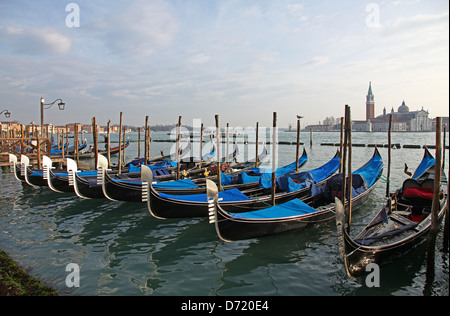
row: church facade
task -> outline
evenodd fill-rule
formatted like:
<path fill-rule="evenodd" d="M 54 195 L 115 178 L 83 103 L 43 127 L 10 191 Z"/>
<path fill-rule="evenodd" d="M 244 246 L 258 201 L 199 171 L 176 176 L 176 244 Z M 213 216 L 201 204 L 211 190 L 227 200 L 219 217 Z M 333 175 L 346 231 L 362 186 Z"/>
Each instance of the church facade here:
<path fill-rule="evenodd" d="M 352 121 L 352 128 L 354 131 L 379 132 L 383 132 L 388 131 L 389 125 L 389 117 L 392 116 L 392 131 L 402 132 L 400 131 L 409 132 L 422 132 L 433 131 L 433 120 L 429 118 L 429 112 L 424 110 L 422 106 L 422 110 L 410 111 L 404 100 L 395 112 L 393 106 L 388 114 L 385 107 L 383 110 L 383 114 L 375 117 L 375 100 L 371 83 L 369 83 L 369 90 L 366 99 L 366 121 Z"/>

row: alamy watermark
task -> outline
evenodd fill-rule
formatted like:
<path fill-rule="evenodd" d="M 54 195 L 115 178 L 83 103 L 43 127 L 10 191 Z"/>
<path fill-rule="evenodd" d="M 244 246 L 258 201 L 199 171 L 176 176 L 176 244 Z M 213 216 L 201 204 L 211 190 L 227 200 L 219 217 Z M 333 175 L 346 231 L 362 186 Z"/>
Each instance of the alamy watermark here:
<path fill-rule="evenodd" d="M 226 157 L 227 162 L 241 162 L 254 161 L 256 157 L 256 142 L 258 139 L 258 153 L 259 157 L 264 152 L 268 153 L 265 157 L 264 166 L 271 168 L 273 162 L 277 165 L 279 155 L 275 155 L 275 161 L 273 161 L 273 149 L 277 150 L 276 143 L 278 143 L 278 133 L 275 133 L 275 140 L 274 142 L 273 127 L 258 127 L 258 134 L 256 131 L 256 126 L 242 127 L 224 126 L 219 129 L 219 137 L 217 137 L 217 128 L 212 126 L 204 127 L 202 132 L 202 125 L 200 119 L 194 119 L 191 131 L 183 126 L 173 128 L 170 133 L 170 139 L 175 142 L 170 149 L 170 156 L 172 160 L 177 161 L 178 157 L 177 153 L 180 151 L 180 161 L 187 161 L 200 162 L 204 160 L 217 161 L 217 153 L 220 148 L 220 157 Z M 180 140 L 179 144 L 176 142 L 179 132 Z M 200 141 L 200 135 L 203 135 L 202 144 Z"/>
<path fill-rule="evenodd" d="M 67 27 L 71 28 L 76 27 L 76 28 L 80 27 L 80 8 L 78 4 L 74 3 L 70 3 L 66 5 L 66 9 L 65 10 L 66 12 L 70 12 L 66 17 L 66 18 L 65 22 Z"/>
<path fill-rule="evenodd" d="M 369 273 L 366 277 L 366 278 L 365 282 L 367 287 L 371 288 L 374 287 L 379 288 L 380 286 L 380 269 L 377 263 L 371 263 L 366 266 L 366 272 L 370 272 Z"/>
<path fill-rule="evenodd" d="M 80 269 L 79 265 L 74 263 L 71 263 L 66 266 L 66 272 L 70 272 L 67 276 L 65 282 L 67 287 L 69 288 L 76 287 L 80 287 Z"/>
<path fill-rule="evenodd" d="M 366 16 L 366 20 L 365 20 L 367 27 L 372 28 L 376 27 L 380 27 L 380 6 L 376 3 L 368 3 L 366 7 L 366 12 L 370 13 Z"/>

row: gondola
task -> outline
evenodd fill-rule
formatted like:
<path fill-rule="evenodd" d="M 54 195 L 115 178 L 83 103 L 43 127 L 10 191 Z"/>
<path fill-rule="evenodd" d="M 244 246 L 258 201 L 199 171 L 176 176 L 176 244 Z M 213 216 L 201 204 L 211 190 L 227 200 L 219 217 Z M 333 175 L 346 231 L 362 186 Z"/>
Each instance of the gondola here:
<path fill-rule="evenodd" d="M 22 164 L 24 164 L 27 162 L 23 160 L 26 159 L 27 159 L 29 165 L 29 161 L 28 157 L 24 158 L 21 157 L 21 162 L 19 165 L 18 161 L 17 156 L 13 154 L 9 154 L 9 162 L 12 169 L 14 173 L 15 178 L 19 181 L 24 182 L 26 182 L 24 174 L 23 175 L 21 171 L 22 169 Z"/>
<path fill-rule="evenodd" d="M 114 180 L 122 180 L 126 179 L 137 182 L 139 181 L 140 174 L 140 168 L 130 164 L 127 173 L 119 175 L 114 171 L 108 171 L 108 163 L 106 159 L 103 155 L 100 155 L 97 163 L 97 169 L 101 171 L 91 175 L 89 175 L 77 172 L 77 166 L 75 161 L 68 159 L 67 163 L 69 171 L 68 175 L 70 183 L 73 183 L 73 188 L 77 196 L 85 199 L 102 198 L 107 198 L 113 200 L 113 198 L 107 194 L 103 187 L 103 179 L 102 174 L 103 170 L 107 171 L 107 178 L 110 178 Z M 161 172 L 162 175 L 169 170 L 173 169 L 172 161 L 167 160 L 161 160 L 153 160 L 151 165 L 155 170 L 155 174 Z M 126 200 L 135 202 L 140 201 L 140 197 L 132 196 Z M 122 196 L 118 200 L 123 200 L 126 195 L 126 190 L 120 193 L 116 191 L 116 194 L 120 194 Z"/>
<path fill-rule="evenodd" d="M 50 158 L 44 155 L 42 160 L 43 166 L 43 177 L 47 182 L 48 187 L 54 192 L 63 193 L 74 193 L 73 183 L 69 182 L 69 177 L 67 171 L 63 172 L 59 172 L 57 173 L 53 172 L 52 162 Z M 85 176 L 90 176 L 95 174 L 98 172 L 95 170 L 93 171 L 85 171 L 80 173 Z"/>
<path fill-rule="evenodd" d="M 182 195 L 174 195 L 166 194 L 156 191 L 152 184 L 152 172 L 147 168 L 142 174 L 142 178 L 148 184 L 144 191 L 147 196 L 146 198 L 149 212 L 155 217 L 160 219 L 171 218 L 208 217 L 208 206 L 206 194 Z M 322 166 L 311 171 L 299 172 L 293 172 L 276 179 L 284 184 L 289 183 L 290 185 L 275 195 L 276 204 L 283 203 L 296 198 L 300 198 L 310 194 L 313 186 L 318 186 L 323 183 L 337 171 L 339 167 L 340 155 L 338 150 L 331 160 Z M 219 198 L 221 201 L 221 206 L 226 206 L 227 211 L 238 212 L 246 212 L 258 209 L 266 208 L 270 205 L 271 199 L 270 190 L 250 190 L 247 192 L 235 188 L 219 192 Z"/>
<path fill-rule="evenodd" d="M 52 149 L 50 153 L 52 157 L 61 157 L 62 155 L 62 149 Z M 73 155 L 75 151 L 75 146 L 70 146 L 69 148 L 65 148 L 64 150 L 64 154 L 67 155 Z M 85 142 L 79 145 L 78 146 L 78 151 L 80 152 L 86 148 L 87 147 L 87 143 Z"/>
<path fill-rule="evenodd" d="M 42 169 L 32 169 L 30 166 L 30 160 L 27 156 L 22 154 L 21 157 L 20 164 L 17 164 L 17 158 L 14 154 L 9 154 L 9 160 L 14 172 L 14 174 L 16 179 L 33 187 L 47 187 L 47 180 L 43 178 L 44 173 Z M 63 169 L 61 172 L 65 172 Z"/>
<path fill-rule="evenodd" d="M 67 157 L 67 163 L 68 177 L 69 185 L 71 185 L 76 195 L 81 198 L 86 199 L 92 199 L 105 198 L 103 193 L 102 186 L 97 183 L 97 178 L 98 174 L 97 169 L 89 174 L 83 173 L 78 172 L 77 163 L 73 160 Z M 99 163 L 96 168 L 99 169 Z"/>
<path fill-rule="evenodd" d="M 129 175 L 112 175 L 103 168 L 99 173 L 98 181 L 102 184 L 104 196 L 111 200 L 116 200 L 138 202 L 147 202 L 142 200 L 143 183 L 140 174 L 133 177 Z M 191 180 L 190 178 L 172 181 L 162 181 L 152 185 L 159 192 L 170 194 L 183 195 L 206 193 L 206 177 Z M 231 173 L 222 177 L 222 185 L 224 190 L 236 188 L 242 190 L 254 188 L 258 186 L 260 177 L 259 175 L 251 176 L 243 173 L 248 169 L 242 169 Z M 300 167 L 304 166 L 308 158 L 306 151 L 304 150 L 303 154 L 299 159 L 299 163 Z M 215 176 L 209 176 L 210 179 L 218 177 Z M 99 160 L 105 158 L 101 158 L 99 154 Z M 244 174 L 244 179 L 241 178 Z M 286 172 L 290 171 L 286 169 Z"/>
<path fill-rule="evenodd" d="M 136 166 L 130 163 L 128 168 L 131 172 L 119 174 L 108 169 L 107 159 L 103 155 L 99 154 L 97 159 L 98 163 L 98 170 L 97 185 L 101 187 L 102 195 L 109 200 L 116 201 L 142 202 L 142 194 L 141 169 L 140 165 Z M 152 169 L 153 167 L 154 178 L 161 179 L 168 177 L 173 178 L 172 172 L 177 167 L 173 167 L 173 162 L 168 160 L 157 159 L 151 161 Z M 190 179 L 184 179 L 176 182 L 178 186 L 173 186 L 179 189 L 183 189 L 197 187 Z M 190 149 L 190 144 L 181 151 L 189 153 Z M 164 162 L 169 161 L 169 166 Z M 137 163 L 138 159 L 134 162 Z"/>
<path fill-rule="evenodd" d="M 323 191 L 315 196 L 311 200 L 310 205 L 299 199 L 294 199 L 282 204 L 260 210 L 243 213 L 232 213 L 224 209 L 219 201 L 217 186 L 211 181 L 207 181 L 207 195 L 209 203 L 209 215 L 210 223 L 214 223 L 219 238 L 225 241 L 233 241 L 260 237 L 295 230 L 303 229 L 308 226 L 326 221 L 334 218 L 335 207 L 334 200 L 334 196 L 338 193 L 334 190 L 334 186 L 338 181 L 335 180 L 340 178 L 342 184 L 342 174 L 339 173 L 327 180 L 322 187 Z M 365 202 L 381 176 L 383 169 L 383 161 L 376 147 L 375 151 L 371 159 L 364 165 L 353 173 L 353 189 L 352 202 L 355 207 Z"/>
<path fill-rule="evenodd" d="M 435 160 L 425 147 L 425 153 L 422 161 L 412 176 L 404 181 L 401 188 L 397 189 L 395 193 L 390 196 L 387 203 L 366 227 L 354 237 L 350 236 L 348 220 L 341 202 L 337 198 L 336 222 L 340 239 L 341 255 L 343 259 L 348 276 L 355 279 L 363 275 L 368 264 L 375 263 L 381 266 L 389 263 L 405 254 L 423 243 L 427 238 L 431 225 L 431 212 L 433 196 Z M 445 194 L 447 183 L 446 175 L 442 171 L 439 201 L 438 221 L 441 221 L 444 215 L 448 196 Z"/>
<path fill-rule="evenodd" d="M 122 144 L 120 147 L 118 146 L 111 148 L 110 149 L 110 155 L 114 155 L 118 153 L 121 149 L 122 151 L 125 149 L 129 146 L 130 142 L 130 140 L 127 140 L 126 143 Z M 94 158 L 96 154 L 92 149 L 90 151 L 82 152 L 79 153 L 78 156 L 79 159 L 83 159 Z M 107 155 L 109 151 L 105 150 L 99 150 L 98 153 L 103 155 Z"/>

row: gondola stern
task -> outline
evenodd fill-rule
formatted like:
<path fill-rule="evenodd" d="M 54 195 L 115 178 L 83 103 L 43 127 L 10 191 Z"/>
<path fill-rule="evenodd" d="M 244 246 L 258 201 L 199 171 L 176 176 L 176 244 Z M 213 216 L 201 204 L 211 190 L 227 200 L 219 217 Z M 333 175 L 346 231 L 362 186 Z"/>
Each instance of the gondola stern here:
<path fill-rule="evenodd" d="M 208 210 L 209 222 L 210 224 L 217 223 L 217 212 L 218 192 L 218 188 L 216 184 L 212 181 L 208 179 L 206 181 L 207 192 Z"/>
<path fill-rule="evenodd" d="M 218 203 L 219 199 L 218 192 L 218 188 L 215 182 L 212 181 L 208 179 L 206 181 L 207 195 L 208 207 L 208 211 L 209 223 L 215 225 L 216 232 L 218 236 L 222 241 L 227 242 L 231 242 L 231 240 L 229 240 L 223 237 L 220 231 L 219 223 L 218 218 L 218 207 L 219 209 Z"/>
<path fill-rule="evenodd" d="M 20 164 L 21 169 L 20 167 L 21 176 L 25 176 L 26 171 L 28 166 L 30 163 L 30 158 L 23 154 L 21 155 Z"/>
<path fill-rule="evenodd" d="M 16 155 L 10 153 L 8 154 L 9 158 L 9 163 L 11 164 L 15 163 L 13 164 L 16 164 L 18 160 Z"/>
<path fill-rule="evenodd" d="M 150 200 L 150 195 L 149 197 L 150 191 L 150 187 L 153 181 L 153 175 L 151 170 L 147 165 L 143 164 L 142 166 L 141 164 L 141 170 L 142 190 L 142 202 L 149 202 Z"/>
<path fill-rule="evenodd" d="M 67 158 L 67 168 L 69 184 L 71 186 L 73 186 L 74 191 L 77 196 L 83 199 L 91 199 L 91 198 L 84 196 L 80 191 L 78 187 L 76 176 L 78 169 L 77 162 L 70 158 Z"/>
<path fill-rule="evenodd" d="M 43 175 L 43 179 L 46 180 L 47 180 L 47 184 L 50 189 L 55 192 L 60 193 L 64 193 L 64 192 L 59 190 L 54 187 L 51 181 L 51 179 L 50 170 L 53 169 L 52 162 L 51 158 L 47 156 L 43 155 L 42 159 Z"/>
<path fill-rule="evenodd" d="M 17 170 L 16 167 L 18 160 L 16 155 L 9 153 L 9 162 L 10 166 L 14 173 L 16 180 L 21 181 L 17 174 Z"/>
<path fill-rule="evenodd" d="M 98 169 L 102 168 L 103 170 L 107 170 L 108 168 L 108 159 L 104 156 L 100 154 L 98 154 L 97 157 L 97 164 L 96 168 Z"/>
<path fill-rule="evenodd" d="M 70 158 L 66 158 L 68 177 L 69 181 L 69 185 L 73 186 L 75 181 L 75 174 L 77 171 L 78 167 L 76 161 Z"/>
<path fill-rule="evenodd" d="M 349 269 L 348 255 L 347 251 L 346 242 L 347 233 L 346 230 L 348 225 L 345 212 L 345 208 L 342 202 L 339 198 L 335 197 L 335 209 L 336 215 L 335 217 L 338 236 L 339 257 L 343 260 L 346 273 L 349 278 L 356 280 L 356 279 Z"/>
<path fill-rule="evenodd" d="M 21 176 L 23 176 L 26 183 L 31 186 L 34 187 L 36 187 L 29 181 L 28 176 L 28 169 L 30 165 L 30 160 L 27 156 L 22 154 L 21 156 L 20 169 Z"/>
<path fill-rule="evenodd" d="M 97 157 L 97 184 L 102 186 L 103 195 L 109 200 L 113 201 L 117 201 L 117 200 L 110 197 L 107 192 L 106 187 L 106 173 L 108 170 L 108 166 L 109 166 L 107 158 L 101 154 L 98 154 Z"/>
<path fill-rule="evenodd" d="M 162 220 L 167 218 L 164 218 L 159 216 L 153 211 L 152 206 L 152 192 L 153 174 L 152 170 L 146 165 L 144 163 L 141 167 L 142 192 L 142 202 L 146 203 L 147 204 L 147 208 L 149 212 L 154 218 Z"/>

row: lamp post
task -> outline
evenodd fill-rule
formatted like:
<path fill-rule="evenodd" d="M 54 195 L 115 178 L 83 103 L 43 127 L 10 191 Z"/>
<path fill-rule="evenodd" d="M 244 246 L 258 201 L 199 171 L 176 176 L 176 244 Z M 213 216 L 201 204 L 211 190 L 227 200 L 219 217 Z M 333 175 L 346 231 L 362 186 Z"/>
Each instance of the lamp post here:
<path fill-rule="evenodd" d="M 41 137 L 43 134 L 44 116 L 44 109 L 48 109 L 54 105 L 55 103 L 59 101 L 58 106 L 61 111 L 65 109 L 65 104 L 61 99 L 57 99 L 51 103 L 47 104 L 44 104 L 45 102 L 44 98 L 41 98 L 40 101 L 40 106 L 41 124 Z M 48 107 L 45 107 L 46 106 Z"/>
<path fill-rule="evenodd" d="M 8 110 L 2 110 L 4 111 L 0 112 L 0 115 L 4 113 L 4 114 L 6 118 L 10 118 L 11 114 Z"/>

